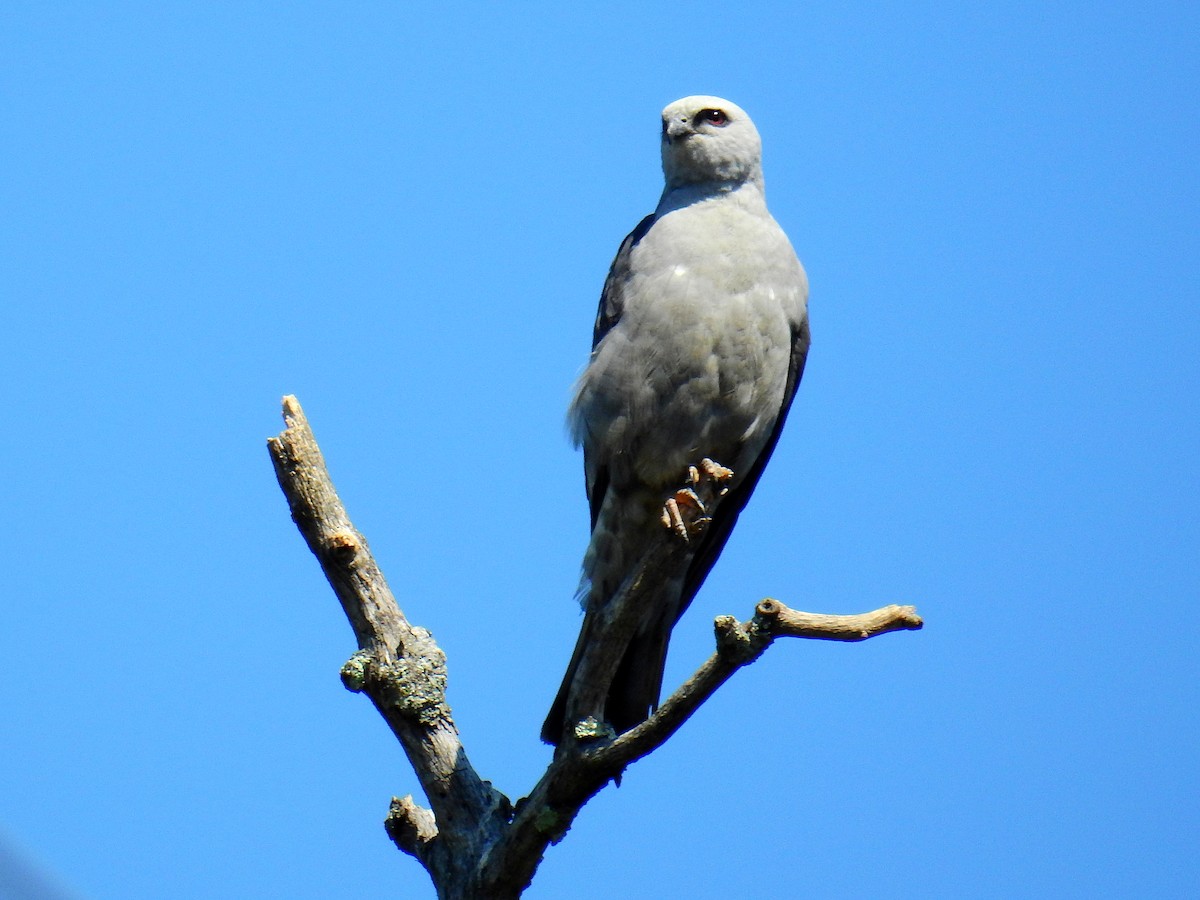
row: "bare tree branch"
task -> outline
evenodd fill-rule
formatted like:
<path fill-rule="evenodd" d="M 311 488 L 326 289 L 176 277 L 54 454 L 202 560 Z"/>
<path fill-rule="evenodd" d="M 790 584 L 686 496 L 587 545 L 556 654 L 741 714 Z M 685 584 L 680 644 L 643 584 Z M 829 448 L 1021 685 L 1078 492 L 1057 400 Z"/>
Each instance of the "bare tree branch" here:
<path fill-rule="evenodd" d="M 516 806 L 478 775 L 468 760 L 446 700 L 446 665 L 443 653 L 426 630 L 407 622 L 361 534 L 353 527 L 333 487 L 320 450 L 295 397 L 284 397 L 285 432 L 267 442 L 276 473 L 297 525 L 342 604 L 359 646 L 340 672 L 347 689 L 367 694 L 400 742 L 432 808 L 421 808 L 411 797 L 393 798 L 385 826 L 396 846 L 419 860 L 430 874 L 440 898 L 517 898 L 530 883 L 547 847 L 561 839 L 584 804 L 631 763 L 660 747 L 736 670 L 756 660 L 778 636 L 855 642 L 896 630 L 921 628 L 922 623 L 912 607 L 890 606 L 861 615 L 837 616 L 798 612 L 771 598 L 761 601 L 746 623 L 725 615 L 716 620 L 717 651 L 643 723 L 617 737 L 601 722 L 604 699 L 620 658 L 643 613 L 687 561 L 686 542 L 706 526 L 704 519 L 684 521 L 676 508 L 661 534 L 605 610 L 605 620 L 581 661 L 568 703 L 568 732 L 542 778 Z M 693 478 L 682 490 L 694 490 L 709 510 L 723 492 L 718 478 Z M 719 469 L 705 461 L 700 467 L 707 475 Z"/>
<path fill-rule="evenodd" d="M 410 625 L 399 608 L 362 535 L 353 527 L 333 486 L 317 442 L 295 396 L 283 400 L 286 430 L 267 444 L 293 518 L 333 588 L 354 631 L 360 649 L 341 670 L 346 687 L 367 694 L 399 740 L 432 807 L 433 820 L 412 811 L 407 817 L 413 828 L 397 828 L 398 843 L 426 866 L 441 891 L 439 877 L 448 882 L 457 862 L 471 856 L 472 845 L 491 843 L 508 820 L 508 800 L 479 777 L 469 762 L 445 698 L 446 678 L 445 657 L 427 630 Z"/>
<path fill-rule="evenodd" d="M 778 601 L 768 598 L 759 602 L 752 619 L 741 623 L 731 616 L 720 616 L 713 622 L 718 650 L 644 722 L 595 752 L 600 757 L 612 756 L 622 767 L 658 748 L 737 670 L 755 661 L 777 637 L 792 637 L 840 641 L 857 641 L 895 630 L 919 630 L 924 624 L 913 607 L 892 605 L 866 613 L 840 616 L 808 613 L 791 609 Z"/>
<path fill-rule="evenodd" d="M 921 629 L 923 622 L 911 606 L 890 606 L 859 615 L 829 616 L 795 611 L 772 599 L 761 600 L 752 619 L 741 623 L 731 616 L 718 617 L 714 623 L 718 650 L 646 721 L 621 735 L 592 747 L 575 746 L 569 754 L 560 752 L 530 796 L 517 804 L 517 816 L 488 861 L 493 883 L 502 886 L 505 877 L 531 878 L 548 844 L 560 839 L 584 804 L 631 763 L 659 748 L 737 670 L 757 659 L 777 637 L 799 637 L 837 641 L 860 640 L 890 631 Z M 845 636 L 851 628 L 857 629 L 855 638 Z M 531 861 L 534 868 L 524 869 Z"/>

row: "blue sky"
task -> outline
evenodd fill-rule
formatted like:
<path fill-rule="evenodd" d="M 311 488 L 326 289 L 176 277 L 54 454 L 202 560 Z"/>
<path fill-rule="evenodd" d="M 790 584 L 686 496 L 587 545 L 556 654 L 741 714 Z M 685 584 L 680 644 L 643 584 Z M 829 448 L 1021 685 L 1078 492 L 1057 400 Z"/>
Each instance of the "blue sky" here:
<path fill-rule="evenodd" d="M 658 110 L 681 95 L 714 92 L 748 109 L 764 138 L 768 200 L 810 273 L 814 346 L 787 433 L 724 557 L 676 634 L 667 680 L 678 683 L 710 652 L 713 615 L 749 612 L 761 596 L 828 613 L 915 602 L 928 627 L 855 646 L 785 641 L 734 680 L 665 748 L 595 800 L 543 864 L 529 898 L 676 897 L 1195 896 L 1200 785 L 1198 424 L 1200 15 L 1191 4 L 748 4 L 493 5 L 7 2 L 2 14 L 0 452 L 7 531 L 0 574 L 1 841 L 67 891 L 86 898 L 433 896 L 423 871 L 389 844 L 380 825 L 390 797 L 418 786 L 370 704 L 342 689 L 336 672 L 355 646 L 335 600 L 289 519 L 263 444 L 280 429 L 279 396 L 300 396 L 345 501 L 413 621 L 431 629 L 449 656 L 451 702 L 475 766 L 513 799 L 529 790 L 549 757 L 536 736 L 580 624 L 571 599 L 588 528 L 580 461 L 561 424 L 570 385 L 586 358 L 598 291 L 616 245 L 658 199 Z"/>

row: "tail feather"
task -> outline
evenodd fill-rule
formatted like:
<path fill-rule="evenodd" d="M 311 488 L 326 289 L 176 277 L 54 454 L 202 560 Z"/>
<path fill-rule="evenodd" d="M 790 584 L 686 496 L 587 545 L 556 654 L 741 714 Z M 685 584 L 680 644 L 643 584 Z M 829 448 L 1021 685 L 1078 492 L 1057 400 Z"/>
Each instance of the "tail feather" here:
<path fill-rule="evenodd" d="M 658 706 L 664 674 L 670 631 L 665 622 L 660 622 L 648 632 L 635 636 L 620 663 L 606 701 L 605 716 L 618 734 L 628 731 L 648 718 Z"/>
<path fill-rule="evenodd" d="M 587 614 L 585 618 L 565 675 L 542 727 L 541 738 L 545 743 L 557 745 L 561 739 L 565 727 L 566 709 L 568 694 L 584 650 L 590 640 L 593 621 L 592 614 Z"/>
<path fill-rule="evenodd" d="M 619 735 L 644 721 L 657 707 L 663 679 L 670 633 L 675 621 L 674 604 L 664 604 L 662 614 L 653 617 L 633 638 L 623 654 L 605 701 L 604 718 Z M 542 728 L 541 737 L 544 742 L 557 745 L 561 739 L 565 728 L 567 698 L 584 651 L 592 639 L 595 617 L 589 613 L 585 618 L 564 678 Z"/>

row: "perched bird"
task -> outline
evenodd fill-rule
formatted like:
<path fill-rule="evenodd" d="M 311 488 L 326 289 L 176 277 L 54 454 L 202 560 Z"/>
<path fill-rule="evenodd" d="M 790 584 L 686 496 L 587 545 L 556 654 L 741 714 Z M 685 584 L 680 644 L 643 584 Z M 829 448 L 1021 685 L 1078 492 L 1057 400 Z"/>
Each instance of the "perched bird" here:
<path fill-rule="evenodd" d="M 606 700 L 605 718 L 619 734 L 644 721 L 658 704 L 670 633 L 716 561 L 774 449 L 801 376 L 809 344 L 807 277 L 786 235 L 766 209 L 761 164 L 761 140 L 754 125 L 742 108 L 714 96 L 691 96 L 671 104 L 663 111 L 661 148 L 665 187 L 657 207 L 622 242 L 605 282 L 596 319 L 590 361 L 577 384 L 567 421 L 575 443 L 582 446 L 592 529 L 579 592 L 586 616 L 567 674 L 541 733 L 544 741 L 557 744 L 563 732 L 567 691 L 597 615 L 631 572 L 661 524 L 663 505 L 693 466 L 707 457 L 734 471 L 708 528 L 695 542 L 689 562 L 630 643 Z"/>

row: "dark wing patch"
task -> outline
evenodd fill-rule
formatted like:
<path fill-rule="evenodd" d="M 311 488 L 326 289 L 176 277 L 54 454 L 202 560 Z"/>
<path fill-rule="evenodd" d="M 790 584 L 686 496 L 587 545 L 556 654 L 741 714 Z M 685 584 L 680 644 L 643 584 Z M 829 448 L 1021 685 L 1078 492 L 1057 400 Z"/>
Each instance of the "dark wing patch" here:
<path fill-rule="evenodd" d="M 645 217 L 623 241 L 612 263 L 603 288 L 594 328 L 592 349 L 594 350 L 612 327 L 618 322 L 623 311 L 624 303 L 623 293 L 630 269 L 630 256 L 632 248 L 643 238 L 655 221 L 655 215 L 651 214 Z"/>
<path fill-rule="evenodd" d="M 603 288 L 594 327 L 592 348 L 593 352 L 606 335 L 619 321 L 624 309 L 624 291 L 630 268 L 630 257 L 632 249 L 649 231 L 655 220 L 655 215 L 651 214 L 642 219 L 632 232 L 623 240 L 612 263 Z M 589 501 L 592 529 L 595 527 L 609 482 L 609 472 L 607 466 L 596 466 L 593 481 L 585 485 Z M 585 473 L 590 471 L 587 447 L 584 445 Z"/>
<path fill-rule="evenodd" d="M 599 515 L 604 496 L 608 488 L 610 476 L 608 466 L 597 466 L 593 480 L 585 484 L 589 503 L 591 523 L 591 529 L 594 531 Z M 586 474 L 590 469 L 589 453 L 585 445 L 584 452 L 584 469 Z"/>
<path fill-rule="evenodd" d="M 739 517 L 755 488 L 777 444 L 802 376 L 810 343 L 810 328 L 806 317 L 794 333 L 789 368 L 782 407 L 772 433 L 762 451 L 738 486 L 722 499 L 710 524 L 701 539 L 686 576 L 680 606 L 676 613 L 676 622 L 691 603 L 723 549 Z"/>

